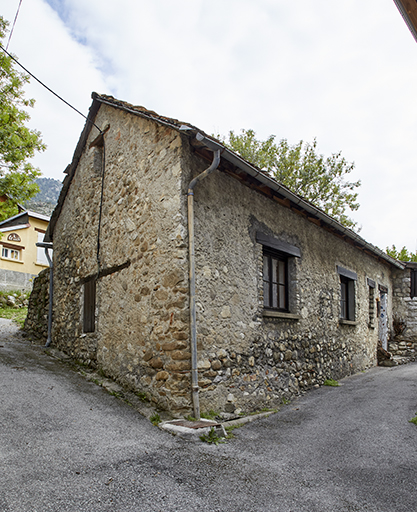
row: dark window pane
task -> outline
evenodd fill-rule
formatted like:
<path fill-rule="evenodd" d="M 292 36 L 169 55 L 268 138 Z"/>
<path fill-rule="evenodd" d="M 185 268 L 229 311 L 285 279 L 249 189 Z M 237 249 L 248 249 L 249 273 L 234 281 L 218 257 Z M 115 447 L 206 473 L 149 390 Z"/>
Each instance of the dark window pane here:
<path fill-rule="evenodd" d="M 273 284 L 272 287 L 272 307 L 274 308 L 278 308 L 278 288 L 277 284 Z"/>
<path fill-rule="evenodd" d="M 264 281 L 270 280 L 269 279 L 269 259 L 268 255 L 263 254 L 263 275 Z"/>
<path fill-rule="evenodd" d="M 279 277 L 278 281 L 280 284 L 285 285 L 286 277 L 286 271 L 285 266 L 286 266 L 284 261 L 279 261 L 278 264 L 279 264 L 279 268 L 278 277 Z"/>
<path fill-rule="evenodd" d="M 263 276 L 264 298 L 264 306 L 267 307 L 279 310 L 287 311 L 288 302 L 287 295 L 287 258 L 279 255 L 268 252 L 265 252 L 263 256 Z"/>
<path fill-rule="evenodd" d="M 265 281 L 264 280 L 264 285 L 263 289 L 264 293 L 264 306 L 269 307 L 270 303 L 269 288 L 269 283 Z"/>
<path fill-rule="evenodd" d="M 347 285 L 346 283 L 343 279 L 341 282 L 341 318 L 343 319 L 347 319 Z"/>
<path fill-rule="evenodd" d="M 279 263 L 279 262 L 276 258 L 272 258 L 272 282 L 275 283 L 277 282 L 277 266 Z"/>
<path fill-rule="evenodd" d="M 279 309 L 286 309 L 286 292 L 285 285 L 279 285 L 279 294 L 278 305 Z"/>

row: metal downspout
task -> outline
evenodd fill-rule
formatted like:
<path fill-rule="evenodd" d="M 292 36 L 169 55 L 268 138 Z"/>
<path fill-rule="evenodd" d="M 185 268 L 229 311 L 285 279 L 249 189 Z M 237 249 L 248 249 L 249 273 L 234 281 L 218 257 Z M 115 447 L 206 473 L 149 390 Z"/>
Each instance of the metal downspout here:
<path fill-rule="evenodd" d="M 195 419 L 200 419 L 199 394 L 197 360 L 197 340 L 196 317 L 195 276 L 195 247 L 194 224 L 194 187 L 201 181 L 214 171 L 218 167 L 220 160 L 220 150 L 215 150 L 212 164 L 204 171 L 190 182 L 188 190 L 188 224 L 189 246 L 189 269 L 190 291 L 190 319 L 191 341 L 192 391 L 193 411 Z"/>
<path fill-rule="evenodd" d="M 35 245 L 38 247 L 44 248 L 46 257 L 48 261 L 50 269 L 49 284 L 49 293 L 48 324 L 48 328 L 47 341 L 44 347 L 49 347 L 51 343 L 52 318 L 53 293 L 53 263 L 51 258 L 49 254 L 49 249 L 53 249 L 53 243 L 39 242 Z"/>

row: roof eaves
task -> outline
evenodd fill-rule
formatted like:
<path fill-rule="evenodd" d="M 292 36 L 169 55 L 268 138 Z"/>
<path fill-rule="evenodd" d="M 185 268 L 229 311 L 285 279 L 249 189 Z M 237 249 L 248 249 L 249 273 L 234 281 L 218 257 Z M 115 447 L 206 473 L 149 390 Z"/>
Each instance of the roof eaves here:
<path fill-rule="evenodd" d="M 31 217 L 49 222 L 50 218 L 49 216 L 35 212 L 29 210 L 25 210 L 27 211 L 23 213 L 26 213 Z"/>
<path fill-rule="evenodd" d="M 23 211 L 9 218 L 4 220 L 5 221 L 0 222 L 0 228 L 1 230 L 1 226 L 7 223 L 27 214 L 28 213 L 27 211 Z"/>
<path fill-rule="evenodd" d="M 87 119 L 73 155 L 73 158 L 71 163 L 65 170 L 66 175 L 64 179 L 62 188 L 58 200 L 57 204 L 50 218 L 49 224 L 44 239 L 45 242 L 52 242 L 54 229 L 57 221 L 62 209 L 64 201 L 66 197 L 77 167 L 85 146 L 99 108 L 101 103 L 96 98 L 96 93 L 92 94 L 93 101 L 90 107 Z"/>
<path fill-rule="evenodd" d="M 191 124 L 178 121 L 178 120 L 161 116 L 154 112 L 116 99 L 112 96 L 102 95 L 92 92 L 93 102 L 90 109 L 87 121 L 76 148 L 72 162 L 67 169 L 68 174 L 65 179 L 57 205 L 52 215 L 44 240 L 46 242 L 51 242 L 53 238 L 53 230 L 62 208 L 63 203 L 77 166 L 96 115 L 101 103 L 153 121 L 173 129 L 186 135 L 191 139 L 195 139 L 209 149 L 213 151 L 220 150 L 222 157 L 246 173 L 291 201 L 305 211 L 315 216 L 328 226 L 334 229 L 393 266 L 403 269 L 405 265 L 391 257 L 378 248 L 367 242 L 355 232 L 347 228 L 321 210 L 294 193 L 261 170 L 257 168 L 232 151 Z"/>
<path fill-rule="evenodd" d="M 140 106 L 135 106 L 129 103 L 118 100 L 111 96 L 105 95 L 100 95 L 96 93 L 93 93 L 93 98 L 103 104 L 114 107 L 129 113 L 135 115 L 154 121 L 168 127 L 175 129 L 177 131 L 184 127 L 197 131 L 199 129 L 191 125 L 172 118 L 161 116 L 154 112 Z"/>
<path fill-rule="evenodd" d="M 255 167 L 238 155 L 227 148 L 225 146 L 204 134 L 198 133 L 196 136 L 197 140 L 213 151 L 217 150 L 221 150 L 221 157 L 227 160 L 274 191 L 280 194 L 309 213 L 321 220 L 324 224 L 336 230 L 366 249 L 395 267 L 403 269 L 405 265 L 397 260 L 388 256 L 385 252 L 369 243 L 352 230 L 346 227 L 318 208 L 297 195 L 268 175 Z"/>
<path fill-rule="evenodd" d="M 413 12 L 407 10 L 407 3 L 403 0 L 394 0 L 395 3 L 405 22 L 417 43 L 417 8 L 413 8 L 415 9 L 413 18 L 409 15 Z"/>
<path fill-rule="evenodd" d="M 17 231 L 23 229 L 29 228 L 30 226 L 30 224 L 20 224 L 22 225 L 18 225 L 4 228 L 0 228 L 0 232 L 5 233 L 11 231 Z"/>

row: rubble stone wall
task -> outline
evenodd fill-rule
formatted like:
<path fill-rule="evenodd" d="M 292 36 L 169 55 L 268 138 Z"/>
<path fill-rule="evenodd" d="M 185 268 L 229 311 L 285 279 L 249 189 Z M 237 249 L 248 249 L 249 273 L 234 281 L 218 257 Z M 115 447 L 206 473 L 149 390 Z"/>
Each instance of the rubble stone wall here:
<path fill-rule="evenodd" d="M 32 291 L 29 299 L 28 312 L 23 329 L 30 335 L 41 341 L 46 343 L 48 332 L 49 297 L 49 292 L 50 268 L 42 270 L 34 279 Z"/>
<path fill-rule="evenodd" d="M 54 310 L 53 343 L 68 354 L 100 368 L 110 377 L 139 392 L 146 394 L 149 399 L 176 414 L 191 411 L 188 293 L 188 261 L 186 240 L 187 220 L 181 198 L 182 184 L 181 178 L 182 138 L 177 132 L 137 116 L 133 116 L 107 106 L 101 106 L 95 122 L 99 126 L 111 125 L 105 136 L 105 169 L 100 238 L 100 273 L 96 283 L 96 320 L 94 332 L 83 332 L 83 292 L 85 282 L 98 274 L 97 247 L 102 175 L 101 170 L 102 149 L 89 146 L 97 135 L 97 130 L 92 130 L 67 195 L 54 235 Z"/>
<path fill-rule="evenodd" d="M 393 328 L 391 332 L 391 337 L 389 341 L 388 350 L 394 355 L 408 358 L 410 360 L 417 360 L 417 297 L 411 298 L 410 294 L 411 290 L 411 280 L 410 269 L 406 267 L 403 271 L 399 270 L 394 273 L 394 290 L 393 297 L 395 314 L 394 319 Z"/>
<path fill-rule="evenodd" d="M 388 320 L 392 322 L 392 293 L 391 268 L 310 221 L 306 217 L 251 189 L 224 172 L 216 171 L 195 187 L 196 281 L 199 385 L 202 410 L 247 411 L 276 406 L 282 401 L 329 378 L 339 378 L 376 364 L 378 329 L 375 304 L 379 284 L 388 288 Z M 191 412 L 190 351 L 188 273 L 187 190 L 189 181 L 211 164 L 194 154 L 187 138 L 171 129 L 142 118 L 102 105 L 95 121 L 99 127 L 111 126 L 105 137 L 105 156 L 104 195 L 101 202 L 102 149 L 89 146 L 98 134 L 94 128 L 90 135 L 55 228 L 54 241 L 54 308 L 53 343 L 71 356 L 101 368 L 108 376 L 141 393 L 160 406 L 178 415 Z M 269 314 L 263 307 L 262 245 L 255 240 L 258 231 L 300 249 L 301 257 L 289 257 L 290 315 Z M 354 322 L 340 322 L 340 278 L 337 265 L 356 273 L 355 292 L 356 313 Z M 96 277 L 95 332 L 83 332 L 84 285 Z M 99 259 L 97 259 L 99 212 L 102 212 Z M 376 288 L 371 298 L 368 278 L 376 282 Z"/>
<path fill-rule="evenodd" d="M 202 410 L 216 409 L 233 411 L 258 409 L 273 406 L 301 391 L 324 382 L 328 378 L 338 379 L 376 364 L 378 332 L 375 303 L 379 283 L 389 289 L 388 316 L 392 318 L 392 288 L 390 267 L 365 254 L 297 213 L 258 193 L 218 169 L 195 188 L 197 290 L 196 294 L 199 353 L 200 393 Z M 300 249 L 301 257 L 289 258 L 290 315 L 280 317 L 268 316 L 263 306 L 262 245 L 256 241 L 256 232 L 262 232 Z M 338 265 L 358 274 L 355 289 L 356 316 L 354 325 L 340 322 L 340 277 L 336 269 Z M 189 168 L 200 173 L 207 164 L 190 155 Z M 367 278 L 375 281 L 374 295 L 371 300 Z"/>

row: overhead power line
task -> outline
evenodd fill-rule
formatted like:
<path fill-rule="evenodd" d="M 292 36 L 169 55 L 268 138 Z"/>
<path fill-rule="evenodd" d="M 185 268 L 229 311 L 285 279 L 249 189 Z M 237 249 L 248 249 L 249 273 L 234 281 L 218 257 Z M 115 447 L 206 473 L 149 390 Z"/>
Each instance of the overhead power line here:
<path fill-rule="evenodd" d="M 10 32 L 9 35 L 8 41 L 6 46 L 6 50 L 8 50 L 8 49 L 13 32 L 17 19 L 20 9 L 22 2 L 22 0 L 20 0 L 17 10 L 12 27 Z"/>
<path fill-rule="evenodd" d="M 89 119 L 85 115 L 64 99 L 34 75 L 26 68 L 15 58 L 0 44 L 0 49 L 2 50 L 17 64 L 29 75 L 41 85 L 60 100 L 76 112 L 89 122 L 98 129 L 101 134 L 102 130 L 93 122 Z"/>

